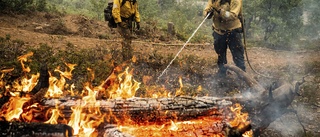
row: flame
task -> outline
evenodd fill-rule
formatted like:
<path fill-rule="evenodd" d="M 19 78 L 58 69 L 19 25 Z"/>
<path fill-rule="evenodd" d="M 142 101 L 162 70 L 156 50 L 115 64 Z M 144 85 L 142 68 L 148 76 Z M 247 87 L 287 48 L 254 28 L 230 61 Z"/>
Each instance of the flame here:
<path fill-rule="evenodd" d="M 23 111 L 23 106 L 26 102 L 30 100 L 30 98 L 26 97 L 21 97 L 23 98 L 17 97 L 11 97 L 8 103 L 6 103 L 4 107 L 6 107 L 6 110 L 2 112 L 2 114 L 0 115 L 4 116 L 4 117 L 7 121 L 18 120 Z"/>
<path fill-rule="evenodd" d="M 127 99 L 125 98 L 130 98 L 134 97 L 136 92 L 139 88 L 140 83 L 136 81 L 131 77 L 133 77 L 132 75 L 133 71 L 132 69 L 129 73 L 129 69 L 128 66 L 124 72 L 118 75 L 118 77 L 120 85 L 116 91 L 111 93 L 111 98 L 113 99 L 118 98 L 122 98 Z"/>
<path fill-rule="evenodd" d="M 235 115 L 234 119 L 228 123 L 232 126 L 230 127 L 236 127 L 240 129 L 245 127 L 250 124 L 250 121 L 248 121 L 248 113 L 243 113 L 241 112 L 242 108 L 242 106 L 241 105 L 237 103 L 237 105 L 236 103 L 234 108 L 233 105 L 230 109 Z"/>
<path fill-rule="evenodd" d="M 247 131 L 241 136 L 246 137 L 253 137 L 253 131 L 251 130 L 249 131 Z"/>
<path fill-rule="evenodd" d="M 4 74 L 3 72 L 0 77 L 0 88 L 1 88 L 5 86 L 5 81 L 3 80 Z"/>
<path fill-rule="evenodd" d="M 62 114 L 61 114 L 59 109 L 57 105 L 56 106 L 56 108 L 51 110 L 51 114 L 52 114 L 49 120 L 43 123 L 54 124 L 58 124 L 58 120 L 59 116 L 62 116 Z M 56 105 L 58 101 L 56 100 L 55 99 Z"/>
<path fill-rule="evenodd" d="M 223 122 L 223 120 L 228 118 L 217 117 L 215 116 L 208 117 L 201 117 L 195 120 L 175 122 L 171 120 L 169 123 L 159 124 L 152 124 L 148 123 L 142 124 L 135 124 L 131 122 L 129 123 L 123 123 L 118 126 L 118 129 L 122 132 L 127 133 L 133 136 L 140 137 L 145 136 L 162 137 L 166 136 L 183 137 L 187 137 L 202 136 L 219 137 L 223 137 L 228 136 L 224 134 L 225 125 Z M 226 122 L 232 126 L 230 127 L 236 127 L 237 129 L 242 128 L 250 123 L 247 120 L 248 113 L 242 113 L 241 110 L 242 108 L 240 104 L 236 104 L 229 109 L 234 113 L 235 117 L 224 122 Z M 241 136 L 246 137 L 252 137 L 253 135 L 252 130 L 246 132 Z"/>
<path fill-rule="evenodd" d="M 60 79 L 57 78 L 51 75 L 53 74 L 49 73 L 50 74 L 49 81 L 49 88 L 46 95 L 44 96 L 49 97 L 55 97 L 57 98 L 64 94 L 65 89 L 66 85 L 66 78 L 70 80 L 72 79 L 72 72 L 75 68 L 76 64 L 72 64 L 66 63 L 64 64 L 70 69 L 65 71 L 64 72 L 60 70 L 60 67 L 57 68 L 53 71 L 60 73 Z M 73 94 L 74 94 L 73 91 L 74 86 L 71 86 L 70 92 Z"/>
<path fill-rule="evenodd" d="M 186 137 L 205 136 L 207 135 L 213 137 L 224 137 L 224 134 L 222 133 L 224 126 L 222 122 L 221 124 L 222 119 L 218 117 L 204 117 L 194 120 L 178 122 L 171 121 L 167 123 L 162 124 L 151 124 L 147 123 L 143 125 L 139 124 L 133 124 L 131 123 L 118 126 L 118 129 L 122 132 L 127 133 L 133 136 L 140 137 L 144 136 L 161 137 L 173 136 L 176 137 Z M 208 129 L 203 129 L 204 127 Z M 204 131 L 206 132 L 208 133 L 204 133 Z"/>
<path fill-rule="evenodd" d="M 4 87 L 6 84 L 6 83 L 3 79 L 6 73 L 7 73 L 11 72 L 15 69 L 13 68 L 9 69 L 5 69 L 1 70 L 2 75 L 1 73 L 0 78 L 0 88 Z"/>
<path fill-rule="evenodd" d="M 81 119 L 84 119 L 83 117 L 85 116 L 83 115 L 82 114 L 82 108 L 78 106 L 79 107 L 71 107 L 72 112 L 73 112 L 71 116 L 71 120 L 68 123 L 69 126 L 73 127 L 74 133 L 75 135 L 79 134 L 80 126 Z"/>
<path fill-rule="evenodd" d="M 62 72 L 59 68 L 59 67 L 53 71 L 59 72 L 61 76 L 69 79 L 70 81 L 72 78 L 72 72 L 75 68 L 76 64 L 65 63 L 65 65 L 71 70 L 67 71 L 67 70 L 64 72 Z"/>
<path fill-rule="evenodd" d="M 97 87 L 92 86 L 91 83 L 95 76 L 91 69 L 87 69 L 91 75 L 88 82 L 84 83 L 84 87 L 82 93 L 82 99 L 77 100 L 76 106 L 71 107 L 72 113 L 69 118 L 65 118 L 58 105 L 53 109 L 49 109 L 45 110 L 37 103 L 30 105 L 28 102 L 32 99 L 28 96 L 22 97 L 18 91 L 28 92 L 33 89 L 37 82 L 39 77 L 38 73 L 29 78 L 25 76 L 19 81 L 15 81 L 12 87 L 6 86 L 3 80 L 4 74 L 13 70 L 14 69 L 3 70 L 1 71 L 0 84 L 1 87 L 5 86 L 6 90 L 10 91 L 11 99 L 1 108 L 0 117 L 4 117 L 6 121 L 11 121 L 15 120 L 20 121 L 32 122 L 36 121 L 34 113 L 46 113 L 46 118 L 41 120 L 42 122 L 52 124 L 64 123 L 72 127 L 74 131 L 74 135 L 81 137 L 97 136 L 95 133 L 96 128 L 109 117 L 113 117 L 112 111 L 107 114 L 102 114 L 100 111 L 100 101 L 95 98 L 103 92 L 106 93 L 110 99 L 115 99 L 119 98 L 126 99 L 135 97 L 136 92 L 140 87 L 140 83 L 133 79 L 133 69 L 129 70 L 128 66 L 125 71 L 117 75 L 117 74 L 122 68 L 116 67 L 107 80 Z M 222 122 L 226 122 L 231 126 L 229 127 L 240 129 L 245 127 L 251 123 L 248 120 L 248 114 L 240 112 L 242 108 L 239 103 L 229 109 L 234 115 L 234 117 L 227 119 L 218 116 L 202 117 L 194 120 L 186 121 L 177 121 L 177 117 L 173 120 L 166 121 L 155 123 L 148 122 L 142 123 L 137 123 L 130 119 L 130 115 L 124 112 L 123 117 L 126 119 L 122 121 L 118 121 L 118 129 L 122 132 L 127 133 L 133 136 L 151 136 L 155 137 L 172 136 L 178 137 L 193 136 L 202 136 L 202 133 L 214 137 L 223 137 L 224 123 Z M 74 84 L 68 85 L 67 83 L 67 79 L 72 80 L 72 72 L 77 64 L 72 64 L 64 63 L 69 68 L 62 72 L 59 66 L 54 71 L 60 73 L 60 78 L 54 77 L 50 72 L 49 83 L 49 87 L 45 97 L 52 97 L 56 98 L 68 94 L 75 95 L 74 91 L 75 87 Z M 149 86 L 145 96 L 154 98 L 165 97 L 172 97 L 171 92 L 166 90 L 164 87 L 154 86 L 155 87 Z M 18 57 L 23 69 L 23 72 L 29 73 L 31 69 L 23 64 L 28 61 L 26 59 L 34 54 L 32 52 L 25 55 Z M 175 97 L 183 94 L 182 88 L 183 88 L 182 78 L 179 77 L 180 88 L 175 93 Z M 253 135 L 252 131 L 247 131 L 242 137 L 249 137 Z M 148 79 L 152 77 L 144 77 L 143 83 L 146 84 Z M 203 89 L 200 85 L 195 91 L 199 92 Z M 131 60 L 136 61 L 136 57 Z M 51 114 L 50 118 L 47 117 Z M 70 87 L 70 90 L 66 89 Z"/>
<path fill-rule="evenodd" d="M 33 52 L 30 52 L 26 54 L 18 57 L 18 59 L 20 62 L 22 67 L 22 71 L 27 73 L 31 71 L 32 70 L 28 67 L 25 67 L 24 63 L 22 62 L 27 62 L 28 57 L 33 56 Z"/>
<path fill-rule="evenodd" d="M 97 101 L 96 98 L 98 91 L 91 89 L 88 82 L 86 85 L 85 89 L 87 92 L 87 96 L 83 96 L 82 100 L 78 100 L 80 105 L 75 107 L 71 108 L 73 112 L 71 115 L 70 121 L 68 123 L 69 126 L 73 127 L 74 131 L 74 134 L 80 136 L 89 136 L 94 132 L 96 127 L 97 127 L 103 122 L 103 118 L 104 116 L 100 111 L 100 102 Z M 93 119 L 91 118 L 95 117 L 98 119 Z"/>
<path fill-rule="evenodd" d="M 182 87 L 183 89 L 183 85 L 182 78 L 180 76 L 179 79 L 180 88 L 177 90 L 175 95 L 178 96 L 183 94 Z"/>
<path fill-rule="evenodd" d="M 18 91 L 28 92 L 30 91 L 34 88 L 37 83 L 38 79 L 40 75 L 38 72 L 37 74 L 33 74 L 29 80 L 27 77 L 22 78 L 19 82 L 18 80 L 14 81 L 13 86 L 17 92 Z"/>
<path fill-rule="evenodd" d="M 61 84 L 66 82 L 65 81 L 65 80 L 62 76 L 60 80 L 58 80 L 58 78 L 52 76 L 50 72 L 49 74 L 50 75 L 49 80 L 49 87 L 47 92 L 45 96 L 46 97 L 60 97 L 63 93 L 64 85 Z"/>
<path fill-rule="evenodd" d="M 175 123 L 171 120 L 171 127 L 169 129 L 173 131 L 177 131 L 179 129 Z"/>
<path fill-rule="evenodd" d="M 172 97 L 172 95 L 170 91 L 169 91 L 163 86 L 159 87 L 161 86 L 149 86 L 151 87 L 146 87 L 146 93 L 143 97 L 155 98 L 168 97 Z"/>

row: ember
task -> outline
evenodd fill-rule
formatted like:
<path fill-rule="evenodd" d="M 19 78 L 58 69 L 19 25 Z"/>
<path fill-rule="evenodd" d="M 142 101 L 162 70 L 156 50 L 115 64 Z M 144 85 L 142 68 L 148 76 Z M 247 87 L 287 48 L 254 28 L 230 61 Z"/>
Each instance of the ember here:
<path fill-rule="evenodd" d="M 27 122 L 40 122 L 44 124 L 55 125 L 62 124 L 72 127 L 72 135 L 83 136 L 109 136 L 110 129 L 101 128 L 101 125 L 115 124 L 116 131 L 138 137 L 141 136 L 152 136 L 156 137 L 165 136 L 209 136 L 220 137 L 233 135 L 252 136 L 248 114 L 241 112 L 241 105 L 233 103 L 225 99 L 221 99 L 213 97 L 196 97 L 180 96 L 182 88 L 178 89 L 176 97 L 171 97 L 170 92 L 162 93 L 147 93 L 154 98 L 142 98 L 135 97 L 136 92 L 139 88 L 140 83 L 134 80 L 132 75 L 133 70 L 126 68 L 124 72 L 119 72 L 119 67 L 112 72 L 108 79 L 99 86 L 95 87 L 88 82 L 84 84 L 83 90 L 80 95 L 75 94 L 74 87 L 70 86 L 66 83 L 66 79 L 72 79 L 72 72 L 76 65 L 74 64 L 65 64 L 70 69 L 63 72 L 58 68 L 53 71 L 60 73 L 60 79 L 50 74 L 48 87 L 43 87 L 34 95 L 30 92 L 39 84 L 45 75 L 41 72 L 28 78 L 27 75 L 20 79 L 15 81 L 12 87 L 6 85 L 2 79 L 7 71 L 3 70 L 1 72 L 0 86 L 5 88 L 10 98 L 7 103 L 3 105 L 0 112 L 1 120 L 9 122 L 18 121 L 22 123 Z M 29 54 L 19 57 L 24 73 L 30 72 L 30 68 L 26 67 L 23 62 L 34 54 L 30 53 Z M 59 134 L 67 136 L 71 134 L 67 127 L 59 128 Z M 108 100 L 100 100 L 95 97 L 103 95 L 109 98 Z M 179 86 L 183 86 L 181 78 Z M 76 97 L 81 96 L 81 98 Z"/>

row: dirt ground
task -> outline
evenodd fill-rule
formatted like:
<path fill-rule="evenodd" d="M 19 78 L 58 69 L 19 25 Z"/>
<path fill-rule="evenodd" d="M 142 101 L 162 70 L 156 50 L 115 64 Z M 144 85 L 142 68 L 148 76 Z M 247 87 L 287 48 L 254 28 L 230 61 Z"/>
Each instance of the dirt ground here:
<path fill-rule="evenodd" d="M 53 15 L 45 13 L 37 13 L 34 15 L 0 15 L 0 37 L 5 37 L 10 34 L 11 39 L 18 39 L 24 41 L 27 46 L 37 46 L 42 43 L 46 43 L 54 48 L 61 49 L 65 49 L 68 43 L 73 43 L 78 48 L 87 48 L 98 47 L 114 49 L 113 48 L 119 49 L 121 38 L 116 31 L 109 28 L 105 22 L 92 20 L 83 16 L 75 16 L 69 15 L 65 16 Z M 253 68 L 261 74 L 272 77 L 281 78 L 287 80 L 299 80 L 305 76 L 306 84 L 313 85 L 312 88 L 302 88 L 301 91 L 302 96 L 296 98 L 292 104 L 292 108 L 297 110 L 297 114 L 310 136 L 320 136 L 320 90 L 319 77 L 310 72 L 320 72 L 319 68 L 311 69 L 305 65 L 314 63 L 320 61 L 319 51 L 303 50 L 284 51 L 282 50 L 274 50 L 262 47 L 251 47 L 247 49 L 249 60 Z M 138 35 L 138 39 L 134 40 L 134 53 L 139 53 L 141 56 L 154 54 L 156 52 L 165 55 L 175 55 L 183 45 L 184 41 L 173 40 L 167 41 L 163 41 L 160 36 L 148 37 Z M 294 113 L 289 113 L 272 123 L 264 134 L 264 136 L 302 136 L 302 128 Z M 214 63 L 217 57 L 209 40 L 207 43 L 193 43 L 189 45 L 181 52 L 181 56 L 186 55 L 192 55 L 202 59 L 210 61 Z M 263 85 L 267 85 L 269 81 L 264 77 L 255 73 L 250 68 L 247 63 L 247 72 L 259 81 Z M 203 70 L 214 74 L 218 68 L 214 67 L 212 68 L 206 68 Z M 213 82 L 213 90 L 219 90 L 218 82 Z M 229 52 L 228 57 L 229 64 L 233 62 Z M 150 26 L 144 31 L 154 31 Z M 310 93 L 313 97 L 313 102 L 310 98 Z M 162 43 L 172 44 L 174 45 L 166 45 Z M 142 30 L 144 27 L 142 23 Z"/>

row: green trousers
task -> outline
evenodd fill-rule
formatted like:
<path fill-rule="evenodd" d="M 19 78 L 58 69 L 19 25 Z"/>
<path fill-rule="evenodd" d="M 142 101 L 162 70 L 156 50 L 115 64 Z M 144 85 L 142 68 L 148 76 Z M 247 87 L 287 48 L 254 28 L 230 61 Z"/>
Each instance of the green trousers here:
<path fill-rule="evenodd" d="M 133 54 L 132 41 L 132 36 L 131 32 L 129 28 L 126 28 L 118 26 L 118 31 L 122 37 L 123 39 L 121 43 L 122 47 L 122 53 L 123 59 L 124 61 L 132 59 Z"/>

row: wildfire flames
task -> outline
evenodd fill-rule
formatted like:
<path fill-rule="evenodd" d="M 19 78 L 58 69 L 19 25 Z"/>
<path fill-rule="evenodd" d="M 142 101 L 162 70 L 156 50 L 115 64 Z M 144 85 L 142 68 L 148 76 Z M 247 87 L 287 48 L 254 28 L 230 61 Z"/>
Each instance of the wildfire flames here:
<path fill-rule="evenodd" d="M 23 77 L 16 80 L 10 85 L 6 83 L 3 79 L 6 74 L 14 70 L 12 69 L 1 70 L 0 81 L 0 87 L 4 89 L 6 94 L 11 96 L 9 101 L 3 105 L 0 111 L 0 120 L 6 121 L 35 122 L 41 122 L 51 124 L 66 124 L 72 127 L 74 135 L 87 137 L 92 136 L 97 136 L 97 127 L 104 122 L 108 117 L 112 117 L 112 113 L 106 114 L 100 112 L 100 101 L 95 98 L 98 96 L 104 95 L 110 99 L 115 99 L 119 98 L 124 99 L 134 98 L 137 90 L 139 89 L 140 83 L 134 80 L 132 75 L 134 71 L 127 68 L 122 72 L 120 72 L 121 68 L 115 68 L 115 71 L 111 73 L 107 80 L 100 85 L 95 87 L 89 82 L 85 83 L 81 93 L 82 99 L 77 100 L 77 104 L 71 107 L 72 113 L 70 116 L 66 117 L 57 104 L 55 108 L 49 108 L 38 103 L 30 103 L 32 99 L 32 96 L 28 94 L 36 85 L 39 77 L 39 73 L 28 76 L 30 68 L 25 66 L 24 62 L 26 62 L 28 57 L 32 56 L 34 54 L 32 53 L 17 57 L 21 64 L 24 75 Z M 120 131 L 137 137 L 142 136 L 152 136 L 156 137 L 171 136 L 197 136 L 198 131 L 208 136 L 218 137 L 227 136 L 222 132 L 224 127 L 222 122 L 225 122 L 229 124 L 231 128 L 237 128 L 241 129 L 251 123 L 248 120 L 248 113 L 241 113 L 241 105 L 237 104 L 228 109 L 234 115 L 226 119 L 217 117 L 200 117 L 194 120 L 184 121 L 178 121 L 174 119 L 170 121 L 158 123 L 151 123 L 147 122 L 143 123 L 139 123 L 131 120 L 129 116 L 124 115 L 125 119 L 124 121 L 119 121 L 117 126 Z M 63 96 L 73 96 L 77 95 L 73 84 L 67 84 L 66 79 L 72 80 L 72 72 L 76 66 L 75 64 L 66 64 L 68 69 L 62 72 L 59 67 L 53 71 L 60 74 L 60 77 L 54 77 L 50 72 L 49 85 L 45 95 L 46 98 L 59 98 Z M 168 92 L 159 93 L 148 90 L 148 96 L 157 98 L 164 97 L 172 97 Z M 252 136 L 252 132 L 250 131 L 242 135 L 246 137 Z M 181 87 L 183 86 L 181 78 L 179 81 Z M 181 88 L 175 93 L 180 94 L 181 92 Z M 93 79 L 94 75 L 90 69 L 87 70 L 92 74 Z"/>

